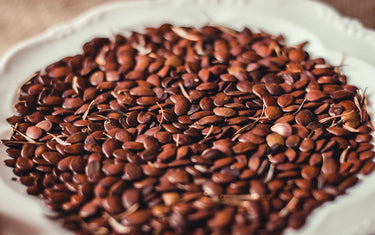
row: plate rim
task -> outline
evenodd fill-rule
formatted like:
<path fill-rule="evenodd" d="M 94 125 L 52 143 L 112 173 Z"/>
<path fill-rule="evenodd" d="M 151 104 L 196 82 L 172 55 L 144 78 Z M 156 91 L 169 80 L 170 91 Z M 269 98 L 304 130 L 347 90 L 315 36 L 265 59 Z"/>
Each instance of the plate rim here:
<path fill-rule="evenodd" d="M 69 21 L 54 25 L 39 34 L 17 44 L 8 51 L 0 60 L 0 75 L 7 72 L 7 64 L 13 62 L 14 57 L 31 47 L 50 42 L 50 40 L 55 41 L 63 39 L 63 37 L 73 33 L 80 28 L 96 20 L 98 16 L 118 7 L 123 7 L 129 4 L 141 4 L 148 3 L 153 4 L 171 2 L 175 5 L 181 4 L 184 1 L 162 0 L 128 0 L 123 2 L 113 2 L 101 4 L 89 9 L 76 17 Z M 254 2 L 269 2 L 282 1 L 287 3 L 304 2 L 307 4 L 313 4 L 310 6 L 320 8 L 323 15 L 327 14 L 326 18 L 323 19 L 328 22 L 335 22 L 343 27 L 339 29 L 351 37 L 362 37 L 368 41 L 371 41 L 370 38 L 375 41 L 375 31 L 370 29 L 366 29 L 363 25 L 355 23 L 348 23 L 355 29 L 346 28 L 346 22 L 354 22 L 357 20 L 342 16 L 334 9 L 323 3 L 311 0 L 303 0 L 305 1 L 297 0 L 233 0 L 233 2 L 240 4 L 250 4 Z M 227 3 L 231 0 L 191 0 L 197 3 L 197 7 L 201 4 L 220 4 Z M 369 63 L 370 61 L 359 58 L 365 63 Z M 334 47 L 331 51 L 337 51 Z"/>

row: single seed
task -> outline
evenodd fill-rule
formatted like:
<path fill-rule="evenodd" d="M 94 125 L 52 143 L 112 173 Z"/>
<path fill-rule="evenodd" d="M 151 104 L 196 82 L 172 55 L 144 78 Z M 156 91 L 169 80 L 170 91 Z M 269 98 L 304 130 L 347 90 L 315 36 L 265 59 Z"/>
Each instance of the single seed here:
<path fill-rule="evenodd" d="M 275 106 L 268 106 L 267 108 L 266 106 L 265 113 L 266 117 L 271 120 L 274 120 L 278 118 L 282 115 L 282 111 L 279 107 Z"/>
<path fill-rule="evenodd" d="M 272 147 L 273 146 L 278 145 L 283 146 L 284 144 L 284 139 L 280 134 L 276 133 L 272 133 L 268 135 L 267 135 L 266 139 L 268 146 Z"/>

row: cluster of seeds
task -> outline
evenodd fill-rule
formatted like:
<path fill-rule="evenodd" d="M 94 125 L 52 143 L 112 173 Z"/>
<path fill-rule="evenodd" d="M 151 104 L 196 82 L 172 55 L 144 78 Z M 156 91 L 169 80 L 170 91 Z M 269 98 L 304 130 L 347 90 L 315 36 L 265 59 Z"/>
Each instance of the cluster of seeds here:
<path fill-rule="evenodd" d="M 273 36 L 263 32 L 255 33 L 246 28 L 239 32 L 222 26 L 205 26 L 199 29 L 164 24 L 157 28 L 146 28 L 144 33 L 132 32 L 129 37 L 118 35 L 111 41 L 106 38 L 96 38 L 84 45 L 82 54 L 65 58 L 34 74 L 20 88 L 18 102 L 14 107 L 19 114 L 6 119 L 14 129 L 9 140 L 4 140 L 9 158 L 5 162 L 26 186 L 29 194 L 37 195 L 45 200 L 47 206 L 57 213 L 54 218 L 62 221 L 63 225 L 79 234 L 280 234 L 286 227 L 299 228 L 313 209 L 343 193 L 358 181 L 357 174 L 369 174 L 374 168 L 371 126 L 364 93 L 348 83 L 339 68 L 329 65 L 321 58 L 313 59 L 303 50 L 305 43 L 292 47 L 284 46 L 283 36 Z"/>

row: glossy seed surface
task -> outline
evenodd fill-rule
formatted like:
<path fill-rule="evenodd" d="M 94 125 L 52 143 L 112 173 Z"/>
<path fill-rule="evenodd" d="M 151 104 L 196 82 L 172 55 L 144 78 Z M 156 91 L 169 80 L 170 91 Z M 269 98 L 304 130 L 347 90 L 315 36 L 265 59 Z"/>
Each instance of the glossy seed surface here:
<path fill-rule="evenodd" d="M 371 122 L 364 92 L 349 84 L 340 66 L 332 66 L 322 58 L 313 58 L 304 49 L 304 44 L 287 47 L 282 36 L 276 36 L 244 28 L 238 31 L 222 26 L 182 27 L 165 24 L 155 28 L 148 27 L 142 32 L 132 32 L 126 37 L 117 34 L 112 41 L 106 38 L 95 38 L 84 44 L 82 54 L 64 58 L 35 73 L 20 88 L 17 102 L 14 107 L 17 114 L 7 119 L 12 128 L 11 138 L 1 142 L 8 147 L 5 163 L 27 188 L 26 193 L 44 198 L 48 208 L 57 213 L 56 219 L 78 234 L 282 234 L 286 228 L 300 228 L 313 210 L 327 201 L 333 200 L 359 181 L 358 174 L 368 175 L 375 169 Z"/>

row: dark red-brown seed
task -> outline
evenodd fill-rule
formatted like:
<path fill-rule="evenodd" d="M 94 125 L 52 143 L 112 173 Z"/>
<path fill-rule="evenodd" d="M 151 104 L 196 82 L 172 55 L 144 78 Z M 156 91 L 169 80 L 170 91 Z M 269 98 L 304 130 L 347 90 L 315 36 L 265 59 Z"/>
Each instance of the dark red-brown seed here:
<path fill-rule="evenodd" d="M 121 223 L 125 225 L 126 227 L 127 225 L 131 226 L 143 224 L 148 220 L 151 215 L 151 211 L 149 210 L 139 210 L 135 212 L 125 216 L 122 218 Z"/>
<path fill-rule="evenodd" d="M 34 164 L 32 160 L 26 158 L 18 157 L 16 163 L 16 167 L 21 170 L 28 171 L 26 170 L 31 170 L 34 166 Z"/>
<path fill-rule="evenodd" d="M 302 109 L 297 113 L 295 117 L 296 123 L 300 125 L 305 126 L 311 121 L 313 117 L 313 113 L 310 110 L 306 109 Z"/>
<path fill-rule="evenodd" d="M 35 140 L 39 139 L 42 135 L 43 133 L 42 129 L 36 126 L 31 126 L 27 128 L 26 133 L 27 136 Z"/>
<path fill-rule="evenodd" d="M 277 102 L 280 107 L 284 107 L 288 106 L 292 104 L 294 100 L 294 97 L 292 95 L 288 94 L 284 94 L 282 95 L 277 98 Z"/>
<path fill-rule="evenodd" d="M 304 166 L 303 166 L 301 170 L 301 175 L 304 179 L 309 180 L 315 179 L 319 174 L 320 170 L 319 168 L 308 165 Z"/>
<path fill-rule="evenodd" d="M 129 38 L 117 34 L 112 41 L 105 38 L 96 38 L 84 45 L 82 54 L 65 58 L 34 74 L 21 86 L 17 103 L 14 107 L 19 114 L 6 119 L 13 126 L 12 138 L 3 141 L 9 158 L 4 161 L 27 187 L 27 193 L 44 198 L 48 207 L 56 211 L 64 226 L 82 234 L 90 233 L 147 234 L 157 233 L 168 234 L 279 234 L 287 227 L 300 228 L 311 211 L 325 201 L 332 200 L 358 181 L 357 174 L 369 174 L 375 167 L 369 115 L 362 93 L 357 87 L 348 84 L 346 76 L 322 58 L 313 59 L 303 48 L 303 44 L 293 47 L 284 46 L 283 37 L 254 32 L 246 28 L 239 32 L 225 27 L 204 26 L 199 29 L 164 24 L 157 28 L 146 28 L 145 33 L 131 32 Z"/>
<path fill-rule="evenodd" d="M 139 165 L 131 163 L 126 163 L 128 164 L 125 164 L 123 179 L 131 181 L 136 180 L 142 177 L 142 170 Z"/>
<path fill-rule="evenodd" d="M 122 203 L 125 208 L 128 208 L 134 205 L 134 204 L 139 202 L 140 198 L 140 191 L 137 189 L 133 188 L 125 190 L 122 194 L 122 198 L 121 196 Z"/>
<path fill-rule="evenodd" d="M 202 188 L 205 193 L 210 196 L 218 196 L 223 192 L 223 188 L 220 184 L 212 182 L 213 181 L 208 181 L 202 185 Z"/>
<path fill-rule="evenodd" d="M 122 205 L 122 203 L 120 197 L 113 195 L 111 196 L 109 196 L 103 199 L 102 200 L 102 205 L 104 209 L 105 210 L 109 213 L 112 214 L 116 214 L 121 213 L 124 209 Z"/>
<path fill-rule="evenodd" d="M 167 172 L 167 179 L 172 183 L 186 183 L 190 181 L 189 176 L 185 171 L 179 170 L 171 170 Z"/>

